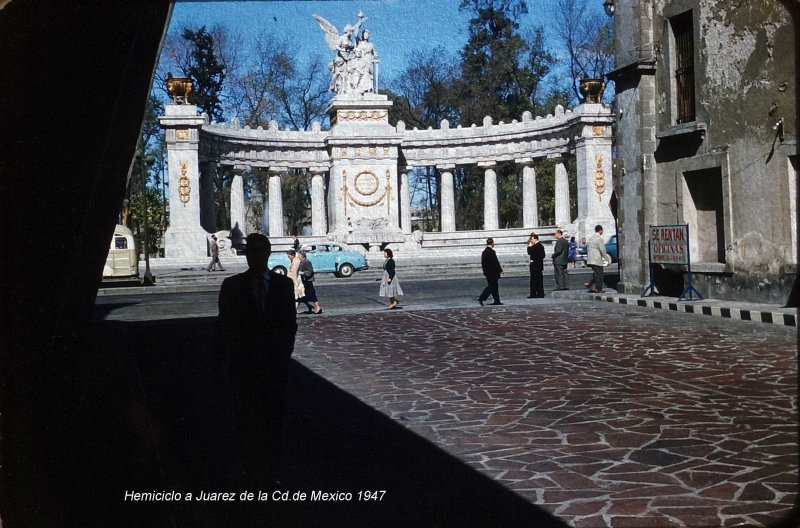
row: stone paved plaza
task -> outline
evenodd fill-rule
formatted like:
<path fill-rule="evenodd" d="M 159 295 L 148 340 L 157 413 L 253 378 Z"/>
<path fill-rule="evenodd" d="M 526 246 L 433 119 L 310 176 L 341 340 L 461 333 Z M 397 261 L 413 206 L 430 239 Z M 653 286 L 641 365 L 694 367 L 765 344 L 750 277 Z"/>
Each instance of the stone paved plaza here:
<path fill-rule="evenodd" d="M 426 311 L 386 311 L 339 317 L 301 317 L 295 358 L 313 371 L 424 438 L 575 527 L 712 526 L 766 526 L 789 517 L 798 489 L 797 338 L 795 329 L 603 303 L 566 302 L 529 306 L 512 306 Z"/>

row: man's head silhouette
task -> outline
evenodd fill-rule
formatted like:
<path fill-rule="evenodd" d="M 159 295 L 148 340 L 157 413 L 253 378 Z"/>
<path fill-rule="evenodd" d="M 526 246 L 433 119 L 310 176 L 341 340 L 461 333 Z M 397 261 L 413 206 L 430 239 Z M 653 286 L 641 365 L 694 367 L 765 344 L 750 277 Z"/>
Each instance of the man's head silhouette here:
<path fill-rule="evenodd" d="M 257 233 L 253 233 L 247 236 L 246 257 L 250 270 L 254 272 L 263 273 L 267 268 L 267 262 L 271 252 L 271 244 L 265 235 Z"/>

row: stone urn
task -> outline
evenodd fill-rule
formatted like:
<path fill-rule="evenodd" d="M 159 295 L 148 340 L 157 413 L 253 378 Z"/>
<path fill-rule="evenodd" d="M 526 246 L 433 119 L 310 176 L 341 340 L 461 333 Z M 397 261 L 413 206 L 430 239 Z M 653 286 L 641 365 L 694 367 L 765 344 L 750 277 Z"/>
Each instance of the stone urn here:
<path fill-rule="evenodd" d="M 581 93 L 584 97 L 583 103 L 596 104 L 600 103 L 605 86 L 605 84 L 602 78 L 586 78 L 580 80 L 579 87 Z"/>

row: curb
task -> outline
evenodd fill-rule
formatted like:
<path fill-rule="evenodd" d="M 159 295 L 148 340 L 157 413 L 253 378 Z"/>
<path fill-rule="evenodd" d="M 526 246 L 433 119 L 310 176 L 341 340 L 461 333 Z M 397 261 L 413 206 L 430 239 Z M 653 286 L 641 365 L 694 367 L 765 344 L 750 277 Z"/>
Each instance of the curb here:
<path fill-rule="evenodd" d="M 678 301 L 674 299 L 662 297 L 653 298 L 616 294 L 611 295 L 583 293 L 564 293 L 553 296 L 581 300 L 589 300 L 666 310 L 690 314 L 718 317 L 735 320 L 748 321 L 782 326 L 797 327 L 798 322 L 797 308 L 781 308 L 777 306 L 767 306 L 759 308 L 740 303 L 707 299 L 703 301 Z"/>

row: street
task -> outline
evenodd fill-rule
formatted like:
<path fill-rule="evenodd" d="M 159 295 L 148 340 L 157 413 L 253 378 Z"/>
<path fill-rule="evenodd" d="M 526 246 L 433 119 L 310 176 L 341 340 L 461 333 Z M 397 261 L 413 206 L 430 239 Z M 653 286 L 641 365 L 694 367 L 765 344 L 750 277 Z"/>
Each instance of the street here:
<path fill-rule="evenodd" d="M 99 296 L 96 303 L 95 318 L 124 321 L 140 321 L 181 317 L 204 317 L 217 315 L 218 286 L 209 285 L 202 290 L 177 293 L 158 293 L 158 286 L 151 288 L 126 289 L 122 292 L 116 292 L 112 289 L 106 290 L 107 295 Z M 480 275 L 448 277 L 444 275 L 420 277 L 410 277 L 400 274 L 400 281 L 405 294 L 400 300 L 400 305 L 406 310 L 449 308 L 478 306 L 474 300 L 486 285 L 485 279 Z M 388 299 L 379 297 L 379 273 L 358 273 L 351 278 L 343 279 L 336 278 L 329 274 L 318 275 L 316 289 L 325 316 L 365 312 L 384 309 L 388 304 Z M 532 302 L 545 303 L 548 299 L 528 300 L 529 280 L 527 276 L 501 277 L 500 284 L 501 302 L 528 304 Z M 571 287 L 578 290 L 590 279 L 591 273 L 587 268 L 571 270 Z M 553 275 L 544 274 L 545 291 L 550 292 L 554 288 Z M 302 306 L 297 311 L 302 314 Z"/>

